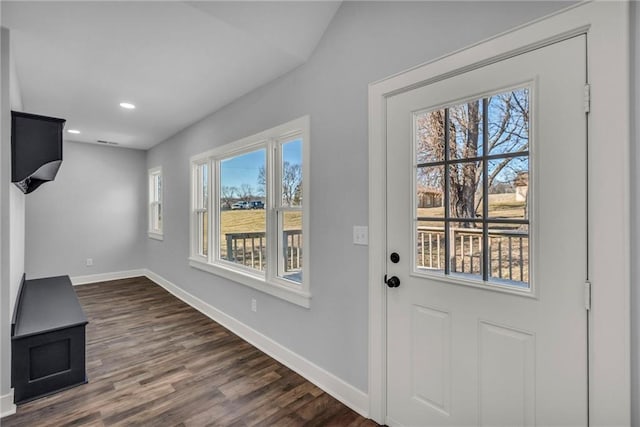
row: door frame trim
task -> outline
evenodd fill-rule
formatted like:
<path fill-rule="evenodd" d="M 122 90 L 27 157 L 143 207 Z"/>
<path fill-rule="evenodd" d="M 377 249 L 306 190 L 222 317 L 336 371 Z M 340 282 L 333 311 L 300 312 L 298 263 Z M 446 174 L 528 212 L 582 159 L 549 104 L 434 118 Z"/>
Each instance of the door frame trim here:
<path fill-rule="evenodd" d="M 590 244 L 588 250 L 588 279 L 592 284 L 592 306 L 588 316 L 589 328 L 589 418 L 591 425 L 630 425 L 630 198 L 630 44 L 630 15 L 628 2 L 595 1 L 576 5 L 453 53 L 373 83 L 369 85 L 369 404 L 370 417 L 383 425 L 386 421 L 386 287 L 383 282 L 386 260 L 386 97 L 422 86 L 581 34 L 587 34 L 587 73 L 591 90 L 591 105 L 588 120 L 588 240 L 599 244 Z"/>

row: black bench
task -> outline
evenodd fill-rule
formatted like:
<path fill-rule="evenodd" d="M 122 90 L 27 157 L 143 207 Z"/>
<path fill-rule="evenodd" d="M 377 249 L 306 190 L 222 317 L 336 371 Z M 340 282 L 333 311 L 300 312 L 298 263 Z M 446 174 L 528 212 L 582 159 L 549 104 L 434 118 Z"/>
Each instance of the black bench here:
<path fill-rule="evenodd" d="M 68 276 L 59 276 L 32 280 L 23 280 L 17 299 L 12 326 L 12 385 L 14 389 L 14 403 L 20 404 L 59 391 L 82 384 L 87 382 L 85 366 L 85 326 L 88 322 Z"/>

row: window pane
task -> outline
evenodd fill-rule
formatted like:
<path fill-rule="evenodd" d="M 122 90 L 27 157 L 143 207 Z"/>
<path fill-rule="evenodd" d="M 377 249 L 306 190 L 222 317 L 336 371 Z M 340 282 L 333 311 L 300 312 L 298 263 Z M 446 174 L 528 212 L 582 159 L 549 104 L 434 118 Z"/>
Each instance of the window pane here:
<path fill-rule="evenodd" d="M 160 201 L 161 197 L 162 185 L 162 180 L 160 175 L 154 175 L 154 201 Z"/>
<path fill-rule="evenodd" d="M 198 254 L 202 256 L 208 256 L 208 211 L 201 211 L 197 213 L 197 228 L 198 250 Z"/>
<path fill-rule="evenodd" d="M 417 209 L 416 218 L 432 217 L 436 217 L 440 218 L 444 217 L 444 166 L 436 166 L 434 167 L 418 167 L 416 174 L 416 200 L 415 205 Z"/>
<path fill-rule="evenodd" d="M 160 233 L 162 232 L 162 221 L 161 202 L 162 180 L 160 172 L 155 171 L 149 175 L 149 231 Z"/>
<path fill-rule="evenodd" d="M 477 157 L 482 155 L 483 141 L 482 116 L 482 111 L 483 105 L 482 100 L 478 99 L 461 104 L 453 106 L 449 108 L 449 116 L 450 124 L 449 128 L 450 148 L 450 159 L 460 159 Z"/>
<path fill-rule="evenodd" d="M 490 268 L 489 281 L 500 284 L 513 286 L 521 288 L 529 288 L 529 229 L 528 225 L 513 224 L 489 224 Z"/>
<path fill-rule="evenodd" d="M 498 159 L 492 160 L 488 162 L 488 175 L 490 180 L 489 189 L 489 218 L 509 218 L 528 219 L 529 196 L 528 192 L 529 182 L 529 166 L 528 157 L 523 156 L 514 158 Z"/>
<path fill-rule="evenodd" d="M 194 203 L 196 230 L 196 246 L 197 254 L 201 256 L 208 256 L 208 231 L 209 227 L 208 220 L 208 180 L 209 168 L 208 163 L 196 164 L 195 175 L 195 198 Z"/>
<path fill-rule="evenodd" d="M 444 273 L 445 264 L 446 260 L 445 255 L 445 225 L 444 221 L 417 221 L 415 241 L 416 241 L 416 266 L 419 271 L 427 271 Z"/>
<path fill-rule="evenodd" d="M 529 148 L 529 88 L 522 88 L 517 90 L 501 93 L 493 96 L 488 99 L 488 111 L 489 155 L 527 151 Z"/>
<path fill-rule="evenodd" d="M 208 209 L 208 163 L 204 163 L 196 166 L 196 186 L 195 209 Z"/>
<path fill-rule="evenodd" d="M 432 112 L 415 114 L 414 119 L 416 146 L 416 162 L 419 164 L 423 163 L 440 161 L 444 160 L 444 110 L 437 110 Z"/>
<path fill-rule="evenodd" d="M 219 225 L 220 259 L 239 264 L 258 271 L 264 271 L 266 260 L 266 222 L 265 211 L 257 206 L 264 206 L 264 192 L 266 181 L 266 149 L 258 150 L 225 159 L 220 162 L 220 182 Z"/>
<path fill-rule="evenodd" d="M 159 203 L 155 202 L 151 204 L 151 230 L 159 233 L 162 229 L 162 217 L 161 206 Z"/>
<path fill-rule="evenodd" d="M 282 182 L 281 184 L 282 206 L 302 206 L 302 201 L 303 197 L 302 190 L 302 139 L 297 139 L 292 141 L 282 144 L 281 174 Z"/>
<path fill-rule="evenodd" d="M 482 279 L 482 266 L 483 262 L 482 255 L 482 224 L 469 222 L 452 222 L 449 229 L 450 255 L 450 262 L 451 274 L 471 276 L 475 279 Z"/>
<path fill-rule="evenodd" d="M 414 114 L 416 149 L 415 195 L 416 217 L 414 240 L 416 271 L 433 271 L 474 279 L 528 288 L 529 278 L 528 220 L 529 204 L 529 88 L 522 88 L 449 106 L 442 110 Z"/>
<path fill-rule="evenodd" d="M 156 229 L 157 231 L 161 231 L 162 229 L 162 206 L 159 202 L 157 205 L 157 211 L 155 217 L 154 217 L 156 221 Z"/>
<path fill-rule="evenodd" d="M 482 161 L 471 162 L 457 163 L 449 166 L 450 194 L 449 192 L 450 204 L 450 216 L 453 218 L 466 218 L 473 219 L 482 217 L 482 210 L 481 206 L 483 195 L 482 172 Z"/>
<path fill-rule="evenodd" d="M 279 261 L 278 276 L 285 279 L 298 283 L 302 283 L 303 266 L 302 261 L 303 240 L 302 229 L 302 211 L 281 211 L 279 214 L 279 221 L 280 229 L 282 234 L 279 251 L 281 257 Z"/>

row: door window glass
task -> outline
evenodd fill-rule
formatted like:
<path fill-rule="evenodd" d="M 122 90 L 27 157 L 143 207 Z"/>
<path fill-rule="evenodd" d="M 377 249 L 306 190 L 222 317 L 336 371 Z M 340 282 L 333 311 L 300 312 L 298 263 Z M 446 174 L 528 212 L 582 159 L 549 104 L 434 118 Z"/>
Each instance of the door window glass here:
<path fill-rule="evenodd" d="M 415 204 L 414 231 L 416 271 L 480 279 L 484 282 L 529 289 L 529 212 L 531 203 L 529 189 L 529 165 L 530 133 L 529 88 L 520 88 L 430 111 L 414 113 L 415 163 Z"/>

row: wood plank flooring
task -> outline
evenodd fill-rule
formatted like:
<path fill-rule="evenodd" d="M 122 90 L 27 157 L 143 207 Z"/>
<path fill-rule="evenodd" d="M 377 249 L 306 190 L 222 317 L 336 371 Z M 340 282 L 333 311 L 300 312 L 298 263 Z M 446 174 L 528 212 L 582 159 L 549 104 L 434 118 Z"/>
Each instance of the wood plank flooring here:
<path fill-rule="evenodd" d="M 130 425 L 175 426 L 377 426 L 373 422 L 362 417 L 295 373 L 241 339 L 145 278 L 141 277 L 81 286 L 75 288 L 89 321 L 87 328 L 87 371 L 89 383 L 19 406 L 16 414 L 1 420 L 2 426 L 107 426 Z"/>

